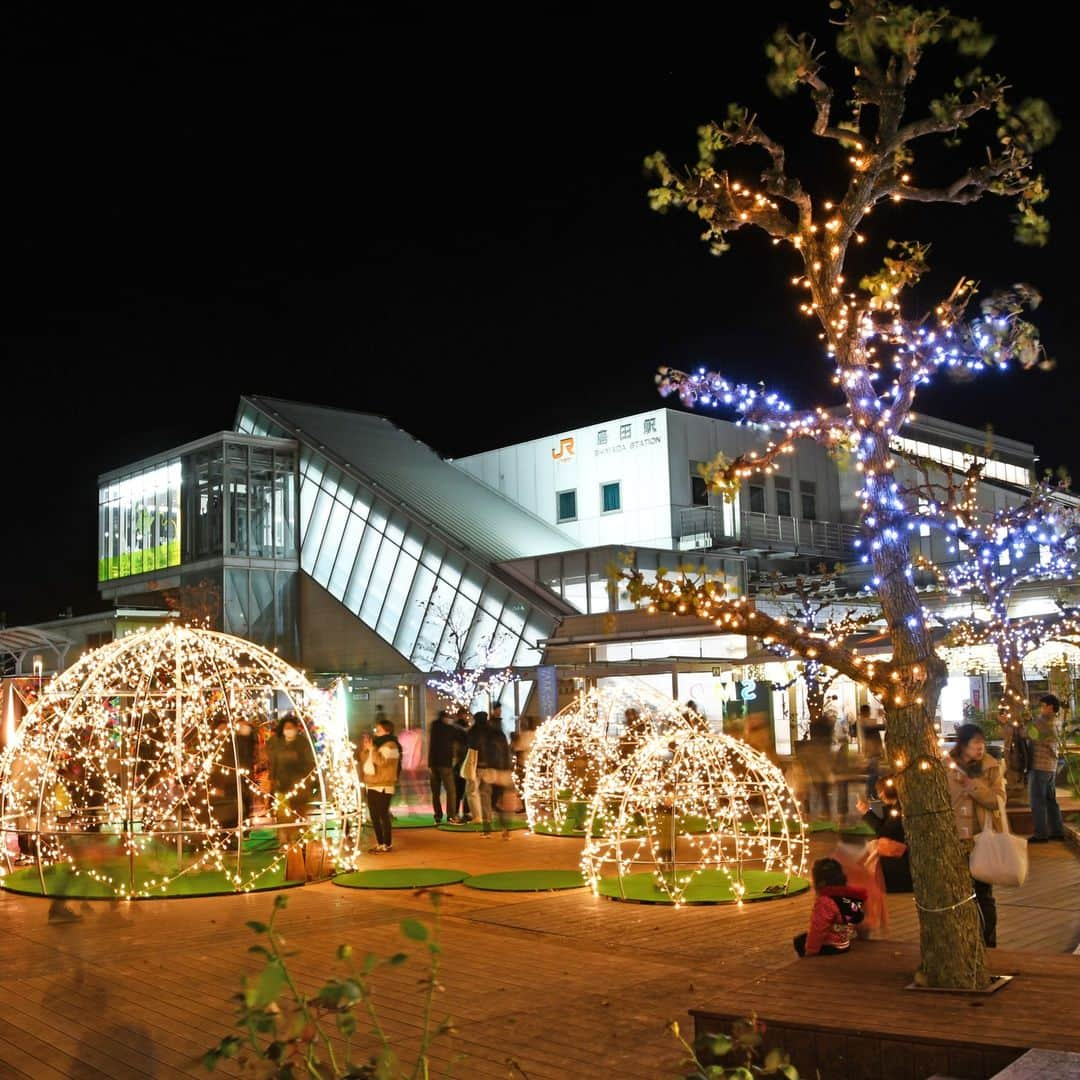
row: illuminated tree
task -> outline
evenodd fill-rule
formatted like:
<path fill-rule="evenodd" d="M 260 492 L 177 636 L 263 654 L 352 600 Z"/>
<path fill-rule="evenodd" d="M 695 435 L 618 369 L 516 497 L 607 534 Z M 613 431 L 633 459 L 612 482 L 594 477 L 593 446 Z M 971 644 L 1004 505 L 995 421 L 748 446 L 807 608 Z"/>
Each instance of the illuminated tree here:
<path fill-rule="evenodd" d="M 980 510 L 977 496 L 984 465 L 975 462 L 963 473 L 915 458 L 919 478 L 909 491 L 917 497 L 922 519 L 946 533 L 949 562 L 940 566 L 924 555 L 915 556 L 915 567 L 931 574 L 938 586 L 950 595 L 969 599 L 974 610 L 970 616 L 948 621 L 948 645 L 956 647 L 991 646 L 995 650 L 1003 676 L 1002 707 L 1007 716 L 1003 734 L 1007 751 L 1016 732 L 1029 718 L 1023 665 L 1026 656 L 1052 641 L 1068 641 L 1080 638 L 1080 609 L 1061 605 L 1057 614 L 1013 617 L 1009 610 L 1018 589 L 1031 584 L 1072 579 L 1076 576 L 1077 545 L 1080 540 L 1080 516 L 1055 495 L 1055 488 L 1048 483 L 1039 484 L 1022 503 L 990 513 Z M 1022 776 L 1010 771 L 1011 796 L 1023 803 Z"/>
<path fill-rule="evenodd" d="M 1023 503 L 988 514 L 979 510 L 976 490 L 983 469 L 976 463 L 961 478 L 950 472 L 937 476 L 927 467 L 922 468 L 922 482 L 916 486 L 925 519 L 935 518 L 948 537 L 947 551 L 954 560 L 941 567 L 925 556 L 915 556 L 915 566 L 932 574 L 939 586 L 953 596 L 963 596 L 987 613 L 985 618 L 972 616 L 948 621 L 950 645 L 959 646 L 993 645 L 1003 673 L 1003 707 L 1019 722 L 1027 707 L 1023 670 L 1024 656 L 1052 640 L 1074 640 L 1080 632 L 1077 610 L 1065 607 L 1058 616 L 1011 617 L 1009 608 L 1018 587 L 1040 582 L 1069 580 L 1075 577 L 1080 517 L 1055 496 L 1050 485 L 1039 485 Z"/>
<path fill-rule="evenodd" d="M 658 211 L 681 206 L 699 218 L 712 252 L 726 252 L 731 234 L 749 227 L 765 233 L 796 265 L 792 283 L 806 294 L 801 309 L 818 323 L 843 406 L 795 408 L 767 387 L 730 380 L 719 373 L 660 371 L 661 393 L 678 393 L 685 406 L 722 406 L 770 436 L 761 449 L 712 465 L 712 489 L 732 495 L 749 476 L 768 472 L 804 438 L 853 455 L 864 482 L 861 494 L 868 563 L 891 637 L 892 658 L 882 665 L 863 661 L 831 637 L 788 619 L 767 617 L 708 581 L 636 581 L 637 595 L 656 606 L 712 618 L 721 629 L 774 641 L 864 682 L 887 708 L 890 750 L 905 808 L 921 928 L 922 980 L 941 987 L 983 986 L 988 978 L 965 854 L 954 826 L 932 718 L 947 669 L 935 650 L 916 588 L 906 526 L 913 510 L 898 494 L 891 441 L 908 418 L 918 389 L 942 370 L 972 375 L 1017 365 L 1027 369 L 1047 363 L 1036 330 L 1023 316 L 1040 298 L 1023 284 L 974 304 L 975 282 L 965 277 L 930 311 L 915 311 L 908 294 L 928 272 L 926 243 L 889 241 L 879 270 L 867 269 L 858 257 L 868 214 L 895 204 L 971 204 L 991 194 L 1015 199 L 1017 240 L 1045 244 L 1049 226 L 1038 210 L 1048 191 L 1032 168 L 1033 154 L 1052 139 L 1057 125 L 1044 101 L 1009 102 L 1004 78 L 986 73 L 977 65 L 993 44 L 977 21 L 881 0 L 849 0 L 835 16 L 837 60 L 851 66 L 851 85 L 839 95 L 846 115 L 834 117 L 834 88 L 826 81 L 823 57 L 809 35 L 778 31 L 767 46 L 772 91 L 781 96 L 808 89 L 814 109 L 811 132 L 849 171 L 843 190 L 828 199 L 812 193 L 790 169 L 785 148 L 768 134 L 748 109 L 732 104 L 724 121 L 699 128 L 699 162 L 682 172 L 658 152 L 646 162 L 660 177 L 650 199 Z M 960 70 L 920 116 L 909 116 L 909 96 L 923 102 L 930 94 L 911 91 L 929 49 L 956 48 Z M 945 182 L 918 183 L 915 151 L 942 140 L 952 148 L 953 162 L 965 150 L 970 166 L 935 161 L 933 171 L 956 170 Z M 755 184 L 717 164 L 727 153 L 763 152 L 768 161 Z"/>
<path fill-rule="evenodd" d="M 880 620 L 881 614 L 877 609 L 860 611 L 853 606 L 839 613 L 838 606 L 841 592 L 840 567 L 829 569 L 822 566 L 814 577 L 800 575 L 790 580 L 774 574 L 763 586 L 759 586 L 754 598 L 759 602 L 767 599 L 788 619 L 807 628 L 811 633 L 825 633 L 832 641 L 841 642 L 868 624 Z M 808 718 L 811 727 L 823 719 L 829 698 L 828 691 L 841 674 L 815 658 L 805 657 L 797 664 L 795 676 L 786 682 L 773 684 L 773 690 L 784 692 L 801 679 L 805 687 Z M 784 660 L 799 655 L 782 641 L 774 639 L 767 647 Z"/>
<path fill-rule="evenodd" d="M 433 663 L 434 673 L 426 682 L 439 696 L 459 709 L 471 710 L 479 699 L 488 698 L 488 703 L 497 701 L 504 687 L 518 681 L 519 677 L 509 667 L 497 665 L 495 658 L 505 651 L 504 645 L 511 639 L 506 630 L 478 635 L 474 634 L 475 620 L 466 623 L 451 609 L 434 604 L 433 608 L 442 617 L 437 621 L 443 628 L 441 641 L 420 641 L 419 651 L 427 651 Z"/>

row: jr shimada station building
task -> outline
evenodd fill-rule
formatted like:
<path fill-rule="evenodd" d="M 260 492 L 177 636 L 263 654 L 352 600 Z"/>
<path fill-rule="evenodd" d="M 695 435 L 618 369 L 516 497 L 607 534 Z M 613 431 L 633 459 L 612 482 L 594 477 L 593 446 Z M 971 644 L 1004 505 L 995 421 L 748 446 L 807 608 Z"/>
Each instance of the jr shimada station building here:
<path fill-rule="evenodd" d="M 613 582 L 608 570 L 629 556 L 646 575 L 691 562 L 746 594 L 768 575 L 813 572 L 822 565 L 850 565 L 849 590 L 858 589 L 856 473 L 842 469 L 816 445 L 802 444 L 767 480 L 746 484 L 732 504 L 708 493 L 697 467 L 722 451 L 730 458 L 756 445 L 762 434 L 728 421 L 662 407 L 451 461 L 381 416 L 249 395 L 239 402 L 234 428 L 118 468 L 99 477 L 97 581 L 106 613 L 0 631 L 0 646 L 10 675 L 60 670 L 88 647 L 183 612 L 272 648 L 322 682 L 340 680 L 354 732 L 370 723 L 377 705 L 402 725 L 424 726 L 439 704 L 426 685 L 431 672 L 476 664 L 513 668 L 521 678 L 503 691 L 504 716 L 551 714 L 584 686 L 638 679 L 681 701 L 691 699 L 716 727 L 753 729 L 765 749 L 787 756 L 806 721 L 801 683 L 774 690 L 791 680 L 785 664 L 751 640 L 719 634 L 710 623 L 637 612 Z M 995 701 L 1001 677 L 993 652 L 949 650 L 951 677 L 940 706 L 944 731 Z M 1034 446 L 997 437 L 978 494 L 987 510 L 1021 501 L 1038 468 Z M 984 433 L 922 417 L 905 428 L 903 447 L 945 464 L 968 464 Z M 1029 656 L 1025 670 L 1033 693 L 1064 665 L 1071 695 L 1077 673 L 1070 646 Z M 1053 612 L 1065 582 L 1017 596 L 1018 614 Z M 854 717 L 866 692 L 842 678 L 831 689 L 839 717 Z M 860 646 L 869 656 L 888 647 L 871 626 Z M 915 535 L 914 541 L 940 562 L 937 537 Z M 928 594 L 927 603 L 950 615 L 948 600 Z"/>

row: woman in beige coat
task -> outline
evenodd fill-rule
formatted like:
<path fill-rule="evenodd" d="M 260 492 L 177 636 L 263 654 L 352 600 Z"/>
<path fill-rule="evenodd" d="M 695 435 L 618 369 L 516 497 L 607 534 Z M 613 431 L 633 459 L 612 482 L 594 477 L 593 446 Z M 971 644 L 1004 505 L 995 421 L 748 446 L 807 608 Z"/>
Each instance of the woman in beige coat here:
<path fill-rule="evenodd" d="M 985 829 L 1000 831 L 1004 828 L 1000 817 L 1006 796 L 1004 769 L 1001 763 L 988 753 L 984 734 L 977 724 L 964 724 L 956 729 L 955 744 L 948 757 L 948 778 L 950 795 L 958 833 L 965 851 L 969 855 L 974 845 L 974 836 Z M 996 946 L 997 911 L 991 884 L 973 879 L 973 888 L 981 917 L 984 944 L 991 948 Z"/>

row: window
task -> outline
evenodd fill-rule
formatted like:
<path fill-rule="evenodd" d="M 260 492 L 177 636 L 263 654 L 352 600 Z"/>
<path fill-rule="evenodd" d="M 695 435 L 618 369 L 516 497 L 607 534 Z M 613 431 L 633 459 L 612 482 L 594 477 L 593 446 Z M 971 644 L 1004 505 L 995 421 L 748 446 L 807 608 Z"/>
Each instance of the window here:
<path fill-rule="evenodd" d="M 750 511 L 754 513 L 765 513 L 766 509 L 765 490 L 764 486 L 758 485 L 749 485 L 749 497 Z"/>
<path fill-rule="evenodd" d="M 810 520 L 817 520 L 816 507 L 816 484 L 813 482 L 801 481 L 800 486 L 801 508 L 801 515 L 803 519 Z"/>
<path fill-rule="evenodd" d="M 776 513 L 780 516 L 784 516 L 789 517 L 793 516 L 792 503 L 792 495 L 790 487 L 790 482 L 787 478 L 777 477 L 775 481 L 776 507 Z"/>
<path fill-rule="evenodd" d="M 702 475 L 692 474 L 690 478 L 691 486 L 692 506 L 708 506 L 709 504 L 707 483 Z"/>
<path fill-rule="evenodd" d="M 628 423 L 620 425 L 620 439 L 623 440 L 631 438 L 632 425 Z"/>
<path fill-rule="evenodd" d="M 597 445 L 599 446 L 606 445 L 608 441 L 607 431 L 605 429 L 597 432 Z"/>
<path fill-rule="evenodd" d="M 609 513 L 621 510 L 621 497 L 620 482 L 605 483 L 601 485 L 601 505 L 603 513 Z"/>
<path fill-rule="evenodd" d="M 644 434 L 652 434 L 656 432 L 656 418 L 648 418 L 644 420 L 644 425 L 643 430 Z"/>
<path fill-rule="evenodd" d="M 571 490 L 557 493 L 557 521 L 560 523 L 577 520 L 576 494 L 576 490 Z"/>
<path fill-rule="evenodd" d="M 1011 559 L 1009 550 L 1002 550 L 999 554 L 998 559 L 999 565 L 1004 566 L 1010 565 Z"/>

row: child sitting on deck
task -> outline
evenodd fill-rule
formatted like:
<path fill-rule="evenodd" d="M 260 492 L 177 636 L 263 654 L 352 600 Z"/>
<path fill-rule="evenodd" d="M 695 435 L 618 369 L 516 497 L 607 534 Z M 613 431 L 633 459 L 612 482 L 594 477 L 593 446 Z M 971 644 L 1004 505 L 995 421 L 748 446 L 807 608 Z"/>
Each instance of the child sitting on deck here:
<path fill-rule="evenodd" d="M 792 942 L 799 956 L 829 955 L 846 952 L 857 932 L 856 927 L 863 919 L 863 905 L 866 899 L 866 889 L 848 885 L 843 869 L 835 859 L 825 858 L 816 861 L 812 868 L 812 878 L 816 895 L 808 932 L 797 935 Z"/>

